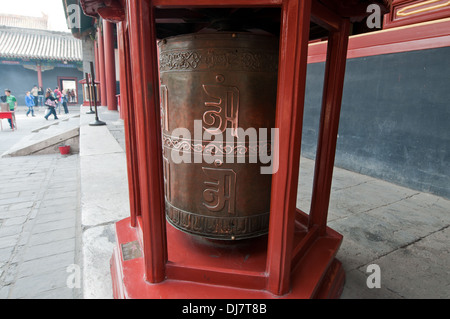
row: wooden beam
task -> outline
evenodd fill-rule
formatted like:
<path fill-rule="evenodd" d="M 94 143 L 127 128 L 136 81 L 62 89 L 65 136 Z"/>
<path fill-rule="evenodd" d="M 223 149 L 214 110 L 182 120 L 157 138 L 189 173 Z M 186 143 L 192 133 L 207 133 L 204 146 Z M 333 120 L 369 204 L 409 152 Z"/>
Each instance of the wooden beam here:
<path fill-rule="evenodd" d="M 273 152 L 274 156 L 273 161 L 276 168 L 278 164 L 278 170 L 273 174 L 268 245 L 266 271 L 268 275 L 267 290 L 276 295 L 283 295 L 289 291 L 293 245 L 293 235 L 295 223 L 296 204 L 302 129 L 306 75 L 307 49 L 309 36 L 310 14 L 311 1 L 287 0 L 283 2 L 280 52 L 276 120 L 276 127 L 279 131 L 278 146 L 279 152 Z"/>
<path fill-rule="evenodd" d="M 339 31 L 333 31 L 329 36 L 323 95 L 322 100 L 322 108 L 320 120 L 319 133 L 314 177 L 312 199 L 309 222 L 309 228 L 319 226 L 319 235 L 325 234 L 334 164 L 338 129 L 343 89 L 345 71 L 347 48 L 350 25 L 349 19 L 343 19 Z"/>

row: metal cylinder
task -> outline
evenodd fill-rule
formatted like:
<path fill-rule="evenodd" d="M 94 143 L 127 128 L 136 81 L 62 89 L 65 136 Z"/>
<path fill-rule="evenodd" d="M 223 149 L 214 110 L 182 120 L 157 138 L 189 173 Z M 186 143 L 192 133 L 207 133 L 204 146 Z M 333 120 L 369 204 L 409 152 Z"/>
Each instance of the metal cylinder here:
<path fill-rule="evenodd" d="M 271 184 L 271 174 L 261 174 L 261 167 L 270 165 L 262 155 L 271 155 L 271 135 L 275 120 L 278 54 L 278 41 L 276 37 L 246 33 L 214 32 L 183 35 L 164 39 L 159 42 L 160 58 L 160 98 L 161 102 L 165 197 L 166 201 L 166 218 L 171 225 L 185 232 L 208 238 L 229 240 L 250 238 L 268 233 Z"/>

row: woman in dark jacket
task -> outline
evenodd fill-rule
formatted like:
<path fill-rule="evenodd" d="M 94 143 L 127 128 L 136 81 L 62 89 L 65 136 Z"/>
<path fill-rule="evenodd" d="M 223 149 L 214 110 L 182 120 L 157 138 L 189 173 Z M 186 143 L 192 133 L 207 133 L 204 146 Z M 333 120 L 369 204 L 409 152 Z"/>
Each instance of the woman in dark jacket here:
<path fill-rule="evenodd" d="M 48 113 L 44 116 L 47 121 L 48 119 L 48 118 L 52 113 L 54 116 L 54 120 L 58 119 L 55 109 L 56 105 L 56 99 L 53 95 L 53 93 L 51 89 L 47 89 L 45 97 L 45 103 L 44 103 L 48 108 Z"/>

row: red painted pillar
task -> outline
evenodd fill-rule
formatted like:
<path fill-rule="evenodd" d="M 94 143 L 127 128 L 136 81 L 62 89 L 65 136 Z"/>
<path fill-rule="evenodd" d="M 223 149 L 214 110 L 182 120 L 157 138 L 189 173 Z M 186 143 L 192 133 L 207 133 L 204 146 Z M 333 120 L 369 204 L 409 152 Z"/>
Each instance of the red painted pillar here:
<path fill-rule="evenodd" d="M 132 74 L 131 67 L 128 30 L 124 22 L 117 23 L 118 42 L 119 54 L 121 104 L 120 109 L 123 114 L 125 133 L 125 140 L 127 163 L 127 168 L 129 191 L 130 207 L 131 227 L 137 227 L 137 216 L 139 216 L 141 211 L 140 204 L 141 201 L 140 196 L 138 161 L 137 151 L 138 149 L 136 135 L 135 115 L 133 109 L 134 104 L 133 99 L 133 85 L 131 75 Z"/>
<path fill-rule="evenodd" d="M 99 59 L 98 40 L 96 40 L 94 44 L 95 65 L 95 81 L 100 81 L 100 72 Z M 97 97 L 97 104 L 100 99 L 100 87 L 101 86 L 97 85 L 97 89 L 96 93 Z"/>
<path fill-rule="evenodd" d="M 157 283 L 166 279 L 167 248 L 166 235 L 165 206 L 163 186 L 163 169 L 162 156 L 153 156 L 157 154 L 161 154 L 162 146 L 161 128 L 160 124 L 159 85 L 157 60 L 155 26 L 150 0 L 127 0 L 129 32 L 131 69 L 133 88 L 133 102 L 137 143 L 137 153 L 139 168 L 139 186 L 141 194 L 140 203 L 143 228 L 143 253 L 145 260 L 145 280 L 152 283 Z"/>
<path fill-rule="evenodd" d="M 115 62 L 114 45 L 113 24 L 103 19 L 104 43 L 105 65 L 106 95 L 108 110 L 117 110 L 116 87 Z"/>
<path fill-rule="evenodd" d="M 309 227 L 315 225 L 319 226 L 320 235 L 324 234 L 326 230 L 326 223 L 328 212 L 336 148 L 340 114 L 343 91 L 347 51 L 350 24 L 349 20 L 342 20 L 339 30 L 331 32 L 328 38 L 328 44 L 327 55 L 322 103 L 316 159 L 310 214 Z"/>
<path fill-rule="evenodd" d="M 37 64 L 37 71 L 38 83 L 38 87 L 42 87 L 43 89 L 42 73 L 41 65 L 39 64 Z"/>
<path fill-rule="evenodd" d="M 97 29 L 98 39 L 97 37 L 98 45 L 99 69 L 100 91 L 100 104 L 104 106 L 105 105 L 107 105 L 106 94 L 106 89 L 105 70 L 105 66 L 104 45 L 102 29 L 99 26 Z"/>
<path fill-rule="evenodd" d="M 290 288 L 292 255 L 299 167 L 305 89 L 311 5 L 311 1 L 285 0 L 282 6 L 282 27 L 279 69 L 279 78 L 276 117 L 276 126 L 279 131 L 279 151 L 275 152 L 274 163 L 278 163 L 278 170 L 272 175 L 272 184 L 269 233 L 266 270 L 268 274 L 267 290 L 276 295 L 286 294 Z"/>

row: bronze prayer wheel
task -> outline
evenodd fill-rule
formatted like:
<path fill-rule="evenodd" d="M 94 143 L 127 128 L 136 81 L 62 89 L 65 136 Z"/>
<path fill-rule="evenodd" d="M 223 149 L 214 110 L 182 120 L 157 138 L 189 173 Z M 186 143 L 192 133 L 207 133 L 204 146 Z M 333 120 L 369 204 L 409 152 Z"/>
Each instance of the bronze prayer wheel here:
<path fill-rule="evenodd" d="M 272 36 L 247 33 L 215 32 L 183 35 L 164 39 L 159 42 L 160 58 L 160 94 L 161 102 L 165 198 L 166 202 L 166 217 L 169 223 L 182 231 L 207 238 L 228 240 L 249 238 L 262 235 L 268 232 L 271 188 L 271 174 L 261 174 L 261 167 L 270 165 L 260 159 L 262 154 L 271 154 L 271 129 L 274 129 L 277 87 L 278 39 Z"/>

